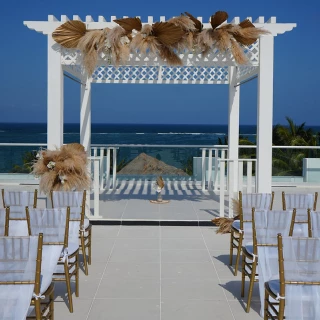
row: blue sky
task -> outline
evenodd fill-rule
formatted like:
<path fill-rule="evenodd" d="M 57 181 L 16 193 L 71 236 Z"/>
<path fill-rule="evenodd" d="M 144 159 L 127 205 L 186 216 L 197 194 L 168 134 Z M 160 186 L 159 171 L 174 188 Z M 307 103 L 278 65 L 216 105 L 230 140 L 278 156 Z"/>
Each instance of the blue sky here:
<path fill-rule="evenodd" d="M 99 15 L 107 16 L 141 16 L 143 22 L 151 15 L 156 22 L 160 16 L 173 17 L 187 10 L 195 16 L 203 16 L 204 21 L 208 21 L 210 15 L 219 10 L 228 11 L 230 19 L 238 15 L 241 19 L 251 16 L 254 20 L 259 16 L 265 16 L 266 20 L 271 16 L 276 16 L 279 23 L 297 23 L 297 29 L 275 37 L 274 89 L 274 123 L 285 123 L 285 117 L 289 116 L 299 124 L 305 121 L 307 125 L 319 125 L 320 106 L 319 83 L 319 57 L 320 47 L 319 34 L 320 6 L 319 1 L 312 0 L 299 1 L 295 0 L 263 1 L 176 1 L 168 0 L 144 2 L 140 1 L 63 1 L 59 0 L 53 1 L 38 0 L 28 1 L 19 0 L 2 3 L 1 8 L 2 28 L 0 58 L 1 63 L 0 82 L 1 93 L 0 106 L 0 122 L 46 122 L 47 76 L 47 42 L 45 36 L 29 29 L 23 25 L 23 20 L 47 20 L 47 15 L 52 14 L 59 18 L 63 13 L 71 18 L 75 13 L 84 19 L 86 15 L 92 15 L 96 21 Z M 133 85 L 113 84 L 109 85 L 95 84 L 92 89 L 92 123 L 155 123 L 226 124 L 228 111 L 228 85 Z M 256 124 L 257 79 L 241 86 L 240 124 Z M 80 87 L 77 83 L 65 78 L 65 122 L 79 122 Z"/>

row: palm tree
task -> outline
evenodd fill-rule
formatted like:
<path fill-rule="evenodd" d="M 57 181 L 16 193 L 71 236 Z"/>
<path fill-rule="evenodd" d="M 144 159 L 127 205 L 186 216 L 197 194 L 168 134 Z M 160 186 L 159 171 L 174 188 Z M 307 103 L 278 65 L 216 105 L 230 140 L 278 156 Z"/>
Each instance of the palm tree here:
<path fill-rule="evenodd" d="M 295 124 L 291 118 L 286 117 L 288 124 L 287 126 L 277 124 L 273 129 L 273 144 L 283 146 L 317 146 L 319 139 L 319 133 L 315 133 L 311 128 L 305 128 L 305 122 L 299 125 Z M 302 166 L 303 158 L 320 156 L 316 150 L 298 149 L 274 149 L 273 154 L 273 175 L 302 175 Z"/>

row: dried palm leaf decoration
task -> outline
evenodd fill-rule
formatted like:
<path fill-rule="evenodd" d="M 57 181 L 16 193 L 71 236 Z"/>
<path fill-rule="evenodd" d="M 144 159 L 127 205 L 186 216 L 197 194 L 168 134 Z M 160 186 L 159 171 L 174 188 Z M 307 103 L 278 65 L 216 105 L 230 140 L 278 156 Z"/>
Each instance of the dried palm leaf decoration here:
<path fill-rule="evenodd" d="M 185 33 L 180 27 L 170 22 L 155 22 L 152 26 L 148 24 L 144 25 L 139 33 L 132 39 L 131 46 L 132 50 L 137 50 L 143 53 L 151 52 L 153 54 L 158 54 L 161 59 L 165 61 L 170 65 L 182 65 L 182 61 L 174 51 L 174 49 L 177 44 L 181 40 Z"/>
<path fill-rule="evenodd" d="M 232 199 L 232 204 L 233 210 L 235 217 L 233 218 L 223 218 L 225 217 L 214 218 L 212 221 L 215 225 L 219 227 L 216 231 L 216 233 L 222 233 L 220 234 L 230 233 L 232 224 L 235 220 L 239 220 L 241 218 L 239 217 L 240 211 L 240 204 L 239 200 L 235 199 Z"/>
<path fill-rule="evenodd" d="M 224 11 L 218 11 L 210 17 L 211 28 L 203 30 L 203 24 L 188 12 L 164 22 L 157 22 L 151 25 L 147 24 L 142 25 L 141 20 L 136 17 L 117 19 L 113 21 L 119 25 L 111 29 L 107 28 L 99 30 L 86 30 L 86 25 L 80 21 L 69 21 L 64 23 L 55 30 L 52 35 L 54 40 L 65 48 L 76 48 L 80 49 L 83 55 L 83 62 L 88 74 L 92 74 L 96 66 L 99 55 L 103 52 L 107 55 L 108 63 L 118 65 L 127 61 L 129 57 L 130 52 L 140 52 L 144 54 L 156 55 L 170 65 L 183 65 L 178 53 L 187 50 L 195 50 L 199 49 L 202 54 L 208 54 L 213 47 L 223 53 L 227 51 L 232 53 L 237 64 L 245 64 L 248 60 L 243 47 L 252 45 L 257 40 L 260 35 L 268 33 L 266 30 L 256 28 L 249 20 L 244 20 L 239 25 L 231 24 L 224 24 L 229 15 Z"/>
<path fill-rule="evenodd" d="M 228 14 L 223 11 L 219 11 L 212 15 L 210 21 L 212 28 L 203 30 L 198 37 L 198 44 L 204 54 L 208 53 L 211 47 L 215 46 L 221 52 L 231 51 L 235 59 L 238 64 L 245 64 L 248 60 L 243 50 L 242 46 L 247 46 L 253 44 L 257 40 L 260 35 L 268 33 L 266 30 L 255 28 L 255 26 L 247 19 L 243 21 L 238 25 L 230 24 L 221 25 L 228 19 Z"/>
<path fill-rule="evenodd" d="M 57 28 L 52 34 L 53 39 L 64 47 L 67 48 L 77 48 L 79 41 L 86 33 L 86 26 L 83 22 L 76 20 L 72 20 L 66 22 Z"/>
<path fill-rule="evenodd" d="M 38 177 L 40 177 L 39 189 L 46 194 L 53 190 L 62 190 L 66 191 L 73 190 L 84 190 L 90 188 L 91 180 L 87 167 L 87 154 L 83 146 L 77 143 L 70 144 L 64 145 L 59 149 L 55 150 L 43 150 L 39 152 L 37 161 L 33 165 L 33 174 Z"/>

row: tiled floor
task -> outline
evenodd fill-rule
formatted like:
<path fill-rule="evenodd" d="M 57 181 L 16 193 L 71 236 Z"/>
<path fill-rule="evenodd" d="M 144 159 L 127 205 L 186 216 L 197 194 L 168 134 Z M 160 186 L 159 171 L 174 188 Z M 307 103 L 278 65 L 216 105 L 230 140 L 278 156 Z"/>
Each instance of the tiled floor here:
<path fill-rule="evenodd" d="M 122 222 L 133 220 L 154 221 L 174 221 L 209 222 L 215 217 L 220 216 L 219 194 L 212 191 L 202 191 L 200 183 L 196 183 L 192 181 L 167 181 L 163 192 L 163 200 L 169 200 L 170 202 L 166 204 L 153 204 L 148 200 L 156 200 L 156 194 L 151 181 L 124 181 L 118 181 L 116 190 L 101 191 L 99 201 L 100 215 L 91 216 L 91 219 L 106 220 L 115 220 Z M 274 209 L 278 210 L 282 210 L 281 201 L 281 192 L 284 191 L 288 193 L 313 193 L 320 190 L 320 186 L 304 186 L 302 185 L 289 187 L 275 186 L 271 189 L 275 192 Z M 228 196 L 225 196 L 225 215 L 228 215 Z M 93 195 L 91 195 L 91 202 L 92 212 L 94 212 L 93 205 Z"/>
<path fill-rule="evenodd" d="M 74 297 L 74 314 L 69 313 L 65 296 L 65 288 L 63 283 L 56 284 L 55 319 L 129 320 L 198 320 L 260 319 L 259 313 L 260 303 L 256 286 L 251 311 L 248 315 L 244 310 L 247 301 L 240 299 L 240 276 L 234 277 L 227 264 L 229 256 L 228 251 L 229 235 L 217 235 L 213 227 L 126 226 L 93 226 L 93 259 L 92 264 L 89 268 L 89 276 L 85 276 L 82 271 L 80 275 L 80 298 Z"/>

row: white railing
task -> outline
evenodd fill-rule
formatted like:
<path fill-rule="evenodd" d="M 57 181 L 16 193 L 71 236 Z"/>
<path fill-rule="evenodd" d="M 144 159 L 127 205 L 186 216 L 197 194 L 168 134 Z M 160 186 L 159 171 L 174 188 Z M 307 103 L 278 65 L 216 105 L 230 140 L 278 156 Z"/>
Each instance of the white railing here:
<path fill-rule="evenodd" d="M 226 208 L 224 198 L 228 197 L 229 203 L 232 204 L 232 198 L 237 196 L 234 192 L 241 191 L 249 193 L 256 192 L 256 177 L 253 170 L 256 159 L 228 159 L 228 145 L 201 146 L 197 145 L 104 145 L 102 146 L 94 145 L 91 150 L 90 165 L 93 181 L 91 191 L 93 195 L 93 218 L 97 219 L 101 218 L 99 210 L 99 195 L 102 190 L 115 190 L 117 183 L 117 151 L 119 148 L 126 147 L 136 148 L 140 147 L 171 148 L 196 148 L 201 151 L 201 178 L 199 182 L 203 191 L 214 192 L 220 195 L 220 216 L 224 216 Z M 0 147 L 45 147 L 46 143 L 0 143 Z M 319 146 L 273 146 L 273 149 L 299 149 L 320 150 Z M 257 146 L 251 145 L 240 145 L 238 149 L 253 149 Z M 229 217 L 233 216 L 232 206 L 229 205 Z M 90 212 L 90 199 L 88 199 L 87 206 L 88 212 Z M 113 163 L 112 175 L 110 172 L 111 165 L 111 154 Z M 235 176 L 235 165 L 238 168 Z"/>

